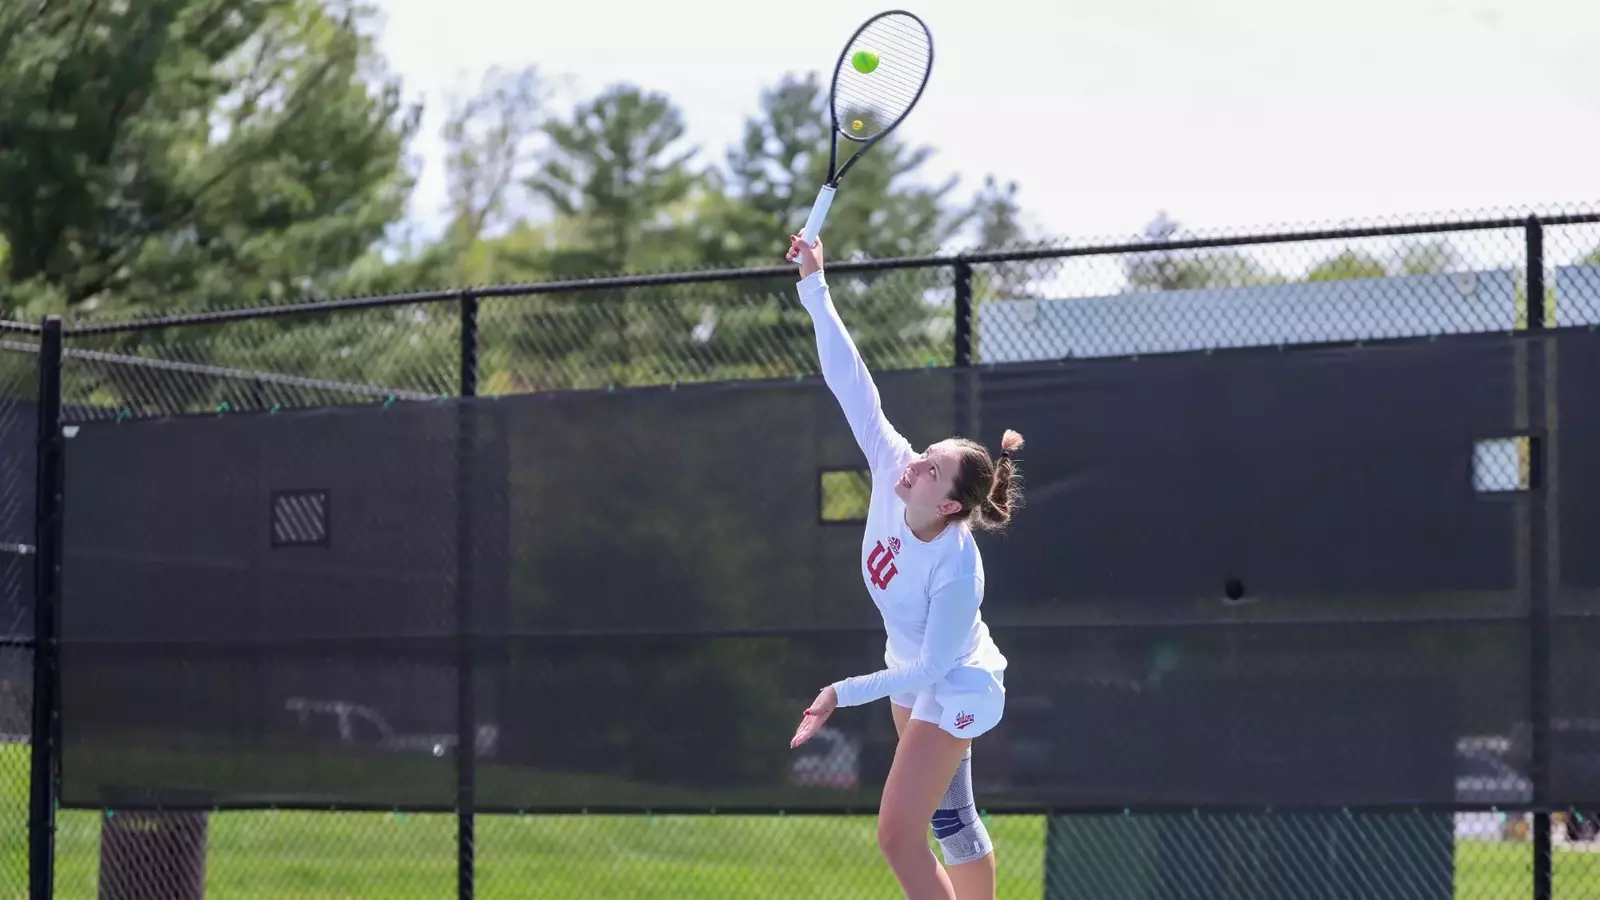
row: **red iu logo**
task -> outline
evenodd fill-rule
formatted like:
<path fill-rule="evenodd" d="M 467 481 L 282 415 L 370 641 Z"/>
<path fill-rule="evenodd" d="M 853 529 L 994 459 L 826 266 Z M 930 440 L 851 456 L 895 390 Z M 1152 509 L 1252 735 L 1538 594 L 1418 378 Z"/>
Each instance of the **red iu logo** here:
<path fill-rule="evenodd" d="M 894 562 L 895 551 L 886 549 L 881 541 L 875 545 L 869 556 L 867 567 L 871 579 L 871 583 L 880 590 L 886 590 L 889 584 L 898 572 Z M 891 538 L 891 544 L 899 543 Z"/>
<path fill-rule="evenodd" d="M 962 712 L 955 719 L 955 725 L 958 730 L 969 726 L 975 720 L 973 715 Z"/>

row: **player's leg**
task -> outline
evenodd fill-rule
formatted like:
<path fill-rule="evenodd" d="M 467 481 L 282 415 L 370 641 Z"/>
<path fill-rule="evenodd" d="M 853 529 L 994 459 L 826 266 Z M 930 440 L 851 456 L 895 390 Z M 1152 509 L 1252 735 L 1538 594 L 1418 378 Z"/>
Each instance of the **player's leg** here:
<path fill-rule="evenodd" d="M 971 742 L 952 736 L 933 724 L 911 718 L 904 727 L 883 792 L 878 821 L 878 843 L 908 900 L 958 900 L 952 882 L 928 845 L 927 834 L 928 826 Z"/>
<path fill-rule="evenodd" d="M 996 896 L 996 860 L 993 846 L 983 822 L 976 811 L 971 778 L 971 743 L 950 783 L 935 815 L 934 828 L 943 853 L 945 870 L 958 900 L 993 900 Z"/>
<path fill-rule="evenodd" d="M 890 706 L 893 719 L 898 737 L 903 737 L 906 725 L 911 719 L 914 705 L 918 702 L 919 695 L 915 693 L 901 695 L 896 695 L 890 698 Z M 944 875 L 941 867 L 941 882 L 950 886 L 951 890 L 955 890 L 955 886 L 949 882 L 948 876 Z M 922 839 L 926 842 L 926 833 Z M 957 893 L 957 900 L 962 896 Z"/>
<path fill-rule="evenodd" d="M 944 858 L 944 869 L 958 900 L 994 900 L 996 893 L 996 860 L 994 850 L 983 822 L 977 815 L 971 780 L 971 749 L 970 745 L 962 762 L 949 784 L 932 821 Z M 923 696 L 912 694 L 891 698 L 890 707 L 897 734 L 902 737 L 920 699 L 924 720 L 937 721 L 942 710 L 930 691 Z"/>
<path fill-rule="evenodd" d="M 996 893 L 996 860 L 992 842 L 976 807 L 972 779 L 972 741 L 968 738 L 967 747 L 936 808 L 931 820 L 935 837 L 939 844 L 945 871 L 958 900 L 994 900 Z M 953 697 L 960 708 L 952 711 L 946 724 L 946 711 L 937 691 L 929 690 L 920 695 L 907 718 L 940 728 L 948 736 L 952 732 L 945 727 L 957 725 L 956 716 L 969 710 L 974 713 L 971 723 L 958 730 L 975 729 L 981 733 L 991 727 L 997 716 L 992 703 L 966 705 L 974 698 L 969 695 Z"/>

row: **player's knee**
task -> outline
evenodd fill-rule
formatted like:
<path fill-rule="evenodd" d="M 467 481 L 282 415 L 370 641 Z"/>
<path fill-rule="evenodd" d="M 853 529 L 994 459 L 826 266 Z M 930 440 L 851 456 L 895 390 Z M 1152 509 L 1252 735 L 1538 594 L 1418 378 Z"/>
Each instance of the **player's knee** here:
<path fill-rule="evenodd" d="M 971 752 L 969 748 L 931 820 L 934 834 L 940 845 L 946 865 L 958 865 L 980 859 L 992 852 L 993 846 L 985 826 L 977 811 L 971 781 Z"/>
<path fill-rule="evenodd" d="M 979 860 L 989 855 L 993 850 L 993 845 L 984 823 L 971 805 L 963 809 L 942 809 L 936 812 L 933 820 L 935 835 L 940 845 L 944 862 L 948 866 L 955 866 Z"/>

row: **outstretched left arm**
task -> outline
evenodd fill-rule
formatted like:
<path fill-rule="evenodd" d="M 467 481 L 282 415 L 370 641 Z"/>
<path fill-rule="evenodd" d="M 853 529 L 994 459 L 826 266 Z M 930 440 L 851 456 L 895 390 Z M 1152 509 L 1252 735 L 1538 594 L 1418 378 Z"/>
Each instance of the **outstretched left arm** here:
<path fill-rule="evenodd" d="M 958 663 L 977 622 L 983 594 L 983 577 L 970 571 L 957 575 L 939 586 L 932 594 L 923 639 L 917 659 L 910 664 L 883 669 L 873 673 L 846 678 L 833 684 L 839 707 L 856 706 L 898 693 L 918 690 L 936 682 Z"/>

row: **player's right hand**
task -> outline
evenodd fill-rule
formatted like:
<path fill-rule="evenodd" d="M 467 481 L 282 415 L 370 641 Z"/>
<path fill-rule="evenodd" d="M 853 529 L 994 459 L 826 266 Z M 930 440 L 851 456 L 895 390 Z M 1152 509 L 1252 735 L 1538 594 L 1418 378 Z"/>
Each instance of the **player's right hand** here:
<path fill-rule="evenodd" d="M 801 236 L 797 234 L 790 237 L 791 245 L 785 259 L 792 262 L 798 258 L 800 262 L 800 276 L 804 278 L 823 269 L 823 258 L 822 241 L 820 236 L 815 245 L 807 246 Z"/>

